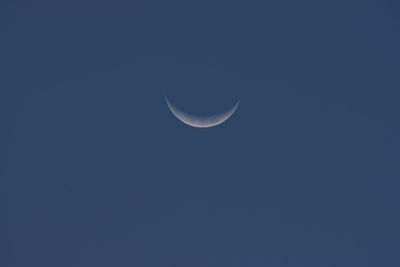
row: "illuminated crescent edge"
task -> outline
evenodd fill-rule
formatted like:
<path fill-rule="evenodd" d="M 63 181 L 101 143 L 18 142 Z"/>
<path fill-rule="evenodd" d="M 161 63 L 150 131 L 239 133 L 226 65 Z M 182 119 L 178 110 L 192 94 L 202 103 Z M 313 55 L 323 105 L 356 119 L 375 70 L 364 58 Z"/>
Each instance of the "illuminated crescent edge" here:
<path fill-rule="evenodd" d="M 182 122 L 190 126 L 200 128 L 207 128 L 216 126 L 224 122 L 229 119 L 236 110 L 241 100 L 238 100 L 236 104 L 230 109 L 222 113 L 214 115 L 206 116 L 202 116 L 190 114 L 181 110 L 170 102 L 167 96 L 165 96 L 166 101 L 169 108 L 173 115 Z"/>

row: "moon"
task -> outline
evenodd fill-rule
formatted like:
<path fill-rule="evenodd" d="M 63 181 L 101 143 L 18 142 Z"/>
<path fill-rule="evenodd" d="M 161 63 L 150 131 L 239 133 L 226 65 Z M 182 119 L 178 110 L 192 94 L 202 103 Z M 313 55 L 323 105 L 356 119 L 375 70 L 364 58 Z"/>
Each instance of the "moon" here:
<path fill-rule="evenodd" d="M 165 96 L 166 101 L 169 108 L 173 115 L 182 122 L 190 126 L 198 128 L 207 128 L 216 126 L 223 123 L 231 117 L 236 110 L 240 102 L 239 99 L 233 107 L 226 111 L 221 113 L 208 116 L 204 116 L 196 115 L 185 112 L 181 110 L 170 102 L 167 96 Z"/>

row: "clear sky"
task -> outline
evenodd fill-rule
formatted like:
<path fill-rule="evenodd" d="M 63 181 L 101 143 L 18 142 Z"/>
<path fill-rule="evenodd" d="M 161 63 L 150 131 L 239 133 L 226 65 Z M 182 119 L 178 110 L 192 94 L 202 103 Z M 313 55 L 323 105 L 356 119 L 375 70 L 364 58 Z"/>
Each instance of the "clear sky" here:
<path fill-rule="evenodd" d="M 400 194 L 400 104 L 400 2 L 395 0 L 281 1 L 52 1 L 2 0 L 0 7 L 0 266 L 11 267 L 131 266 L 142 267 L 199 267 L 207 266 L 240 267 L 400 266 Z M 231 118 L 220 126 L 207 129 L 196 129 L 183 124 L 172 115 L 165 102 L 165 93 L 174 104 L 186 111 L 198 114 L 211 114 L 229 109 L 240 98 L 240 105 Z"/>

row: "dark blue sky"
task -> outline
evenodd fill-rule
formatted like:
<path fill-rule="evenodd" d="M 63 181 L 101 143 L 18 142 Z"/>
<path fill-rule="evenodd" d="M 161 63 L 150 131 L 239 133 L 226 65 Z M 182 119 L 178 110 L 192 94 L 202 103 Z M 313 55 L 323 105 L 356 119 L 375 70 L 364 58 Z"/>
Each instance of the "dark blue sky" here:
<path fill-rule="evenodd" d="M 400 180 L 400 105 L 400 5 L 398 1 L 369 0 L 357 1 L 200 1 L 6 1 L 0 3 L 0 265 L 9 267 L 132 266 L 150 267 L 243 266 L 249 267 L 272 266 L 316 267 L 325 266 L 400 266 L 399 194 Z M 164 99 L 165 91 L 177 106 L 194 113 L 214 113 L 230 107 L 240 97 L 241 103 L 235 114 L 225 123 L 215 128 L 195 129 L 180 123 L 169 111 Z"/>

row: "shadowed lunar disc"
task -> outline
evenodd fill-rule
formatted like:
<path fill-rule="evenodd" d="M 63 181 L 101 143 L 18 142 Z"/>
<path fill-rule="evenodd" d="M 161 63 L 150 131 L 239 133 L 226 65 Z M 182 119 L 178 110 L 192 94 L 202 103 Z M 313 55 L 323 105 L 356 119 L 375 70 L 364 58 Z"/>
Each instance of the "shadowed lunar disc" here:
<path fill-rule="evenodd" d="M 203 116 L 195 115 L 185 112 L 181 110 L 177 107 L 172 104 L 166 96 L 165 97 L 166 101 L 169 108 L 173 115 L 181 121 L 186 124 L 193 127 L 202 128 L 207 128 L 219 125 L 229 119 L 238 107 L 240 100 L 230 109 L 222 113 L 208 116 Z"/>

